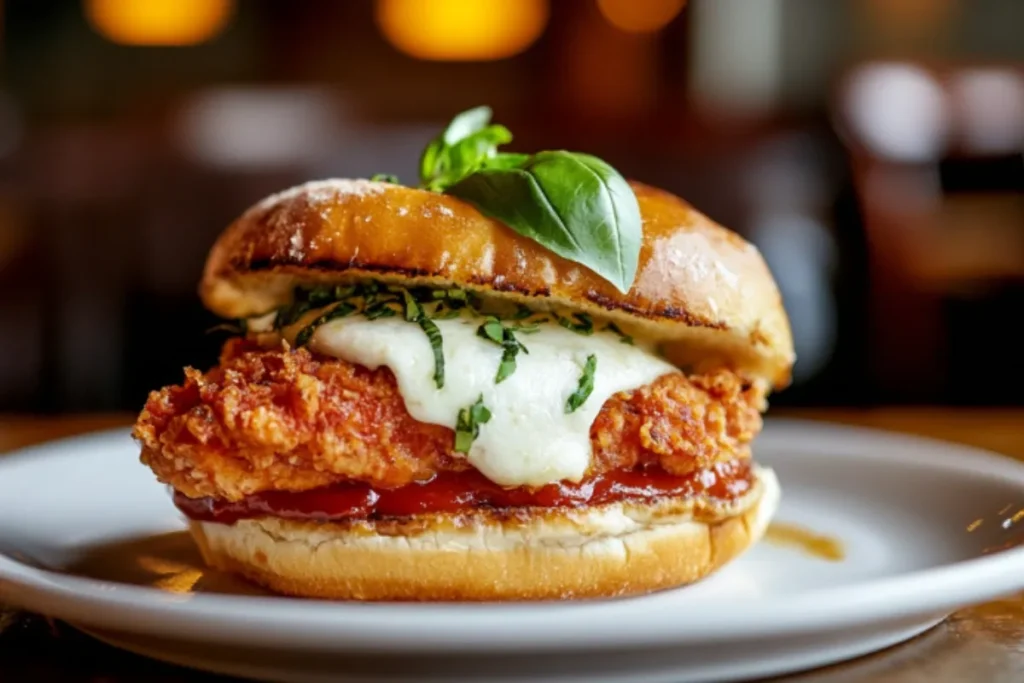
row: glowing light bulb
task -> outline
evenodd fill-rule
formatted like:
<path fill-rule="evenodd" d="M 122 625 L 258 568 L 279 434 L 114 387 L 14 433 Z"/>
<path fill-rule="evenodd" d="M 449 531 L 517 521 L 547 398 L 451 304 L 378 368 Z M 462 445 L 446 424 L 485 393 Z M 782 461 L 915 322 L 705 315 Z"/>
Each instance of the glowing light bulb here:
<path fill-rule="evenodd" d="M 376 0 L 376 20 L 385 38 L 398 50 L 418 59 L 442 61 L 487 61 L 508 58 L 523 51 L 536 41 L 546 26 L 549 15 L 548 0 Z"/>
<path fill-rule="evenodd" d="M 621 30 L 632 33 L 648 33 L 660 30 L 679 14 L 685 4 L 686 0 L 598 0 L 598 5 L 602 14 L 608 22 Z"/>
<path fill-rule="evenodd" d="M 234 0 L 86 0 L 84 8 L 87 19 L 96 31 L 112 42 L 126 45 L 145 46 L 183 46 L 199 44 L 212 38 L 226 26 L 234 11 Z"/>

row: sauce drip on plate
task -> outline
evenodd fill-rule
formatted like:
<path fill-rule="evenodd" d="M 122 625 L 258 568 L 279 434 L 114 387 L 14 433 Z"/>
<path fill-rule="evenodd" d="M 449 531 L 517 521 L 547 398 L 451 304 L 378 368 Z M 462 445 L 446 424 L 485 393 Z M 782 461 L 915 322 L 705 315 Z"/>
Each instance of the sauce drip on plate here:
<path fill-rule="evenodd" d="M 841 542 L 835 538 L 819 534 L 799 526 L 785 523 L 771 523 L 765 535 L 765 541 L 774 544 L 795 547 L 816 558 L 835 562 L 842 561 L 846 556 Z"/>

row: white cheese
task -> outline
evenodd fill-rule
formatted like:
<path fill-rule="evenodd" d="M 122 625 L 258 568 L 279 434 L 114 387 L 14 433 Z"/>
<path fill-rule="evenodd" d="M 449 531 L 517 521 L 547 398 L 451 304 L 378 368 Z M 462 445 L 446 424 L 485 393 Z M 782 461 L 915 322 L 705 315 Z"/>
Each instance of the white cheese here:
<path fill-rule="evenodd" d="M 637 388 L 677 369 L 645 348 L 622 343 L 617 335 L 604 331 L 585 336 L 553 324 L 543 324 L 536 333 L 517 335 L 530 352 L 518 354 L 516 371 L 499 385 L 494 381 L 502 351 L 499 346 L 477 335 L 480 319 L 434 320 L 442 335 L 445 366 L 445 386 L 439 390 L 434 383 L 434 358 L 428 338 L 418 325 L 395 317 L 370 321 L 359 315 L 332 321 L 318 327 L 309 344 L 315 351 L 374 369 L 384 365 L 393 371 L 407 410 L 417 420 L 455 429 L 458 412 L 481 398 L 493 417 L 483 425 L 467 456 L 468 461 L 487 478 L 503 486 L 538 486 L 566 479 L 579 482 L 591 463 L 590 427 L 607 399 L 616 392 Z M 587 357 L 593 353 L 597 359 L 593 393 L 575 412 L 565 413 L 566 400 L 577 388 Z"/>

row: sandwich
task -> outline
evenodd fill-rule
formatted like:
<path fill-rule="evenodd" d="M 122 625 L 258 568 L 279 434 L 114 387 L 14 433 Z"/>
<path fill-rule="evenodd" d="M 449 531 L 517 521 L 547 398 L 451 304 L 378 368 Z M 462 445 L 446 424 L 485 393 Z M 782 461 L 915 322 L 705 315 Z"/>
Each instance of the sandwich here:
<path fill-rule="evenodd" d="M 794 356 L 788 319 L 772 275 L 756 248 L 670 193 L 628 180 L 597 157 L 559 150 L 528 154 L 500 151 L 512 135 L 483 106 L 458 115 L 422 152 L 419 182 L 405 186 L 392 176 L 312 181 L 267 197 L 247 209 L 216 239 L 198 287 L 204 306 L 228 322 L 218 365 L 206 371 L 186 367 L 182 383 L 152 391 L 133 429 L 144 462 L 170 489 L 207 564 L 283 594 L 313 598 L 382 601 L 503 601 L 595 598 L 634 595 L 692 584 L 732 561 L 762 537 L 782 495 L 776 475 L 751 457 L 769 394 L 789 385 Z"/>

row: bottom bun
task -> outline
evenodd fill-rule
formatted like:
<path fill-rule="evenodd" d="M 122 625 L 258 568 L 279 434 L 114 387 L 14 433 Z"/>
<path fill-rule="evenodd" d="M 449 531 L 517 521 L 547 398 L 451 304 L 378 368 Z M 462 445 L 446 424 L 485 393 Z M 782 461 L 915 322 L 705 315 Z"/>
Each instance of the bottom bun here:
<path fill-rule="evenodd" d="M 725 511 L 696 510 L 692 501 L 663 500 L 650 504 L 612 504 L 588 509 L 476 511 L 462 514 L 419 515 L 400 519 L 338 523 L 295 522 L 271 517 L 243 520 L 231 525 L 194 521 L 190 528 L 206 562 L 216 569 L 239 574 L 275 592 L 304 597 L 363 600 L 468 601 L 497 601 L 559 599 L 632 595 L 690 584 L 714 572 L 760 539 L 779 504 L 780 489 L 773 471 L 757 467 L 757 483 L 752 492 Z"/>

